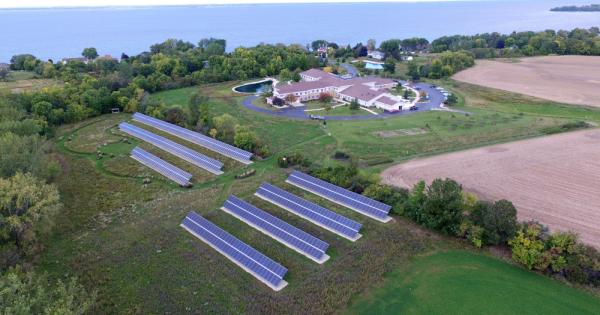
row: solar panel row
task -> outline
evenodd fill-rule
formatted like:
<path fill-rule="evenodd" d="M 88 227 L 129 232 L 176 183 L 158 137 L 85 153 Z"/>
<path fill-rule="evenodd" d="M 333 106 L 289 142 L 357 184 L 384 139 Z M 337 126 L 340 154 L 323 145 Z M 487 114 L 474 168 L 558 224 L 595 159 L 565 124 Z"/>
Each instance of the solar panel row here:
<path fill-rule="evenodd" d="M 222 209 L 255 228 L 291 248 L 313 260 L 318 263 L 322 263 L 329 259 L 325 252 L 329 246 L 329 244 L 297 228 L 274 216 L 232 195 L 225 202 Z"/>
<path fill-rule="evenodd" d="M 149 143 L 167 152 L 187 161 L 188 162 L 206 170 L 217 175 L 224 173 L 221 170 L 223 163 L 214 159 L 208 157 L 202 154 L 170 140 L 150 132 L 146 130 L 127 123 L 121 123 L 119 126 L 120 130 Z"/>
<path fill-rule="evenodd" d="M 204 135 L 173 124 L 139 113 L 134 113 L 133 118 L 134 120 L 147 125 L 158 129 L 188 141 L 199 145 L 246 164 L 252 163 L 250 160 L 253 154 L 244 150 Z"/>
<path fill-rule="evenodd" d="M 327 182 L 297 171 L 295 171 L 288 177 L 287 182 L 316 194 L 324 198 L 345 206 L 362 214 L 382 222 L 387 222 L 392 219 L 388 216 L 391 206 L 382 203 L 334 185 Z"/>
<path fill-rule="evenodd" d="M 182 186 L 188 186 L 191 184 L 190 181 L 192 174 L 186 172 L 148 152 L 136 146 L 131 153 L 131 157 L 142 164 L 152 169 Z"/>
<path fill-rule="evenodd" d="M 209 245 L 261 281 L 266 284 L 274 290 L 279 291 L 288 284 L 283 278 L 287 272 L 286 268 L 256 250 L 228 233 L 196 213 L 191 210 L 180 225 L 189 232 Z"/>
<path fill-rule="evenodd" d="M 361 224 L 311 202 L 301 198 L 282 189 L 268 183 L 262 183 L 255 194 L 259 197 L 264 199 L 305 219 L 328 230 L 352 241 L 356 241 L 361 236 L 359 232 L 362 226 Z"/>

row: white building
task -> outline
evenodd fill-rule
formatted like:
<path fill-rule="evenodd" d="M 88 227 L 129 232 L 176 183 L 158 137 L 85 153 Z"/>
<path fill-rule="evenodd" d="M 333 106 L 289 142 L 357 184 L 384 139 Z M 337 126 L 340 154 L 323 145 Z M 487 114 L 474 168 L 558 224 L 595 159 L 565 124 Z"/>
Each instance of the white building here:
<path fill-rule="evenodd" d="M 384 59 L 385 55 L 383 52 L 376 50 L 375 50 L 368 52 L 367 56 L 373 58 L 373 59 L 382 60 Z"/>
<path fill-rule="evenodd" d="M 377 77 L 360 77 L 349 79 L 342 79 L 337 76 L 318 69 L 311 69 L 300 73 L 301 81 L 296 83 L 284 84 L 280 83 L 274 86 L 273 93 L 274 97 L 285 99 L 290 94 L 296 97 L 296 102 L 301 102 L 319 99 L 320 95 L 324 93 L 330 94 L 335 100 L 343 102 L 351 102 L 355 100 L 362 106 L 380 108 L 389 111 L 396 111 L 405 109 L 409 102 L 398 96 L 393 95 L 388 91 L 398 85 L 394 80 Z"/>

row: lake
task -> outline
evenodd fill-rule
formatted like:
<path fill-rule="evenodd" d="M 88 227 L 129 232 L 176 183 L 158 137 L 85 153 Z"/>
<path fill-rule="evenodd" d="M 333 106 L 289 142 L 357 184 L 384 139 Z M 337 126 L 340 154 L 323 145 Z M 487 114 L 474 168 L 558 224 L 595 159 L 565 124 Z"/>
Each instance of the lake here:
<path fill-rule="evenodd" d="M 550 7 L 565 5 L 589 4 L 589 0 L 562 0 L 552 1 L 540 0 L 514 1 L 458 1 L 415 3 L 290 4 L 250 5 L 232 5 L 152 7 L 0 10 L 0 28 L 2 32 L 0 48 L 0 62 L 6 62 L 16 53 L 31 53 L 42 59 L 79 56 L 84 47 L 96 47 L 101 55 L 108 54 L 118 57 L 121 53 L 136 54 L 149 49 L 150 45 L 172 37 L 196 43 L 201 38 L 214 37 L 227 39 L 228 51 L 239 46 L 251 46 L 262 42 L 273 43 L 295 43 L 306 44 L 315 39 L 324 39 L 341 44 L 365 42 L 371 37 L 379 41 L 391 38 L 424 37 L 431 40 L 444 35 L 469 34 L 497 31 L 505 33 L 514 31 L 554 29 L 570 29 L 577 27 L 600 26 L 600 12 L 549 12 Z"/>

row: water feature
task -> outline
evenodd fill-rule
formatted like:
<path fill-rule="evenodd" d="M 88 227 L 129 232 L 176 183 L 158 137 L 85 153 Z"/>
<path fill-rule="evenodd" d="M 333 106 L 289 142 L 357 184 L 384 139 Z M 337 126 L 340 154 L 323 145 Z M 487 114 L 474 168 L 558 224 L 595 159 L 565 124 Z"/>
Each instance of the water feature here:
<path fill-rule="evenodd" d="M 247 93 L 256 94 L 261 93 L 265 91 L 265 89 L 271 89 L 272 87 L 273 81 L 271 80 L 267 80 L 265 81 L 253 82 L 241 85 L 234 88 L 234 91 L 241 93 Z"/>
<path fill-rule="evenodd" d="M 384 69 L 382 64 L 380 63 L 370 61 L 366 60 L 362 62 L 366 63 L 365 64 L 365 68 L 367 69 L 374 70 L 382 70 Z"/>

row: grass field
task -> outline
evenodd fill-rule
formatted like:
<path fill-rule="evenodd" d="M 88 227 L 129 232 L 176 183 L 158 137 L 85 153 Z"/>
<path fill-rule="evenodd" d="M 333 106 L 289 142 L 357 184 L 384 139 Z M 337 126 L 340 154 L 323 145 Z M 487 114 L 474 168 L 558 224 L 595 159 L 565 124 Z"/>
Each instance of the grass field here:
<path fill-rule="evenodd" d="M 346 122 L 326 122 L 291 120 L 263 115 L 246 109 L 239 105 L 241 98 L 230 90 L 238 81 L 155 93 L 150 96 L 170 106 L 184 106 L 193 92 L 199 91 L 210 98 L 209 104 L 213 115 L 229 113 L 242 124 L 251 126 L 268 146 L 273 156 L 247 166 L 257 170 L 255 175 L 239 181 L 233 176 L 245 170 L 233 162 L 223 176 L 207 177 L 197 174 L 199 180 L 192 189 L 181 189 L 127 158 L 130 149 L 138 143 L 134 138 L 125 143 L 115 129 L 118 122 L 130 118 L 127 114 L 102 116 L 56 130 L 59 161 L 63 171 L 57 182 L 66 209 L 59 217 L 55 235 L 43 241 L 46 249 L 39 259 L 40 268 L 56 278 L 75 274 L 85 285 L 99 290 L 99 313 L 233 313 L 268 314 L 294 311 L 305 314 L 338 312 L 358 297 L 370 293 L 370 288 L 381 285 L 385 276 L 400 266 L 408 266 L 412 257 L 433 251 L 462 246 L 458 241 L 444 239 L 399 217 L 387 224 L 376 223 L 346 209 L 285 184 L 286 171 L 275 166 L 275 157 L 282 153 L 299 151 L 312 160 L 323 165 L 341 163 L 330 158 L 336 150 L 345 151 L 358 160 L 399 160 L 544 134 L 548 129 L 579 118 L 578 114 L 543 116 L 528 112 L 510 112 L 501 100 L 488 101 L 489 107 L 466 104 L 458 105 L 474 113 L 469 116 L 440 112 L 433 112 L 382 120 Z M 180 228 L 179 223 L 189 210 L 196 211 L 288 268 L 288 287 L 278 293 L 273 292 Z M 234 194 L 330 243 L 330 261 L 320 266 L 290 250 L 218 209 L 229 194 Z M 364 236 L 357 243 L 351 243 L 252 196 L 262 181 L 268 181 L 362 223 Z M 170 161 L 190 170 L 190 166 L 167 154 L 153 151 Z M 362 167 L 365 172 L 375 174 L 386 165 Z M 580 292 L 555 283 L 574 296 Z M 143 185 L 143 178 L 149 176 L 154 180 Z M 97 150 L 106 154 L 100 159 L 96 157 Z M 182 144 L 192 146 L 184 141 L 172 138 Z M 463 88 L 453 84 L 452 89 Z"/>
<path fill-rule="evenodd" d="M 600 310 L 600 300 L 588 293 L 572 289 L 558 282 L 511 265 L 488 256 L 465 251 L 447 251 L 414 258 L 408 265 L 400 267 L 389 275 L 381 286 L 361 297 L 348 309 L 347 314 L 377 314 L 381 315 L 392 314 L 598 314 Z"/>
<path fill-rule="evenodd" d="M 21 71 L 11 71 L 6 81 L 0 81 L 0 91 L 5 90 L 9 91 L 13 93 L 20 93 L 30 91 L 35 91 L 47 87 L 55 86 L 60 84 L 57 80 L 51 79 L 44 79 L 36 78 L 36 76 L 33 72 Z"/>

